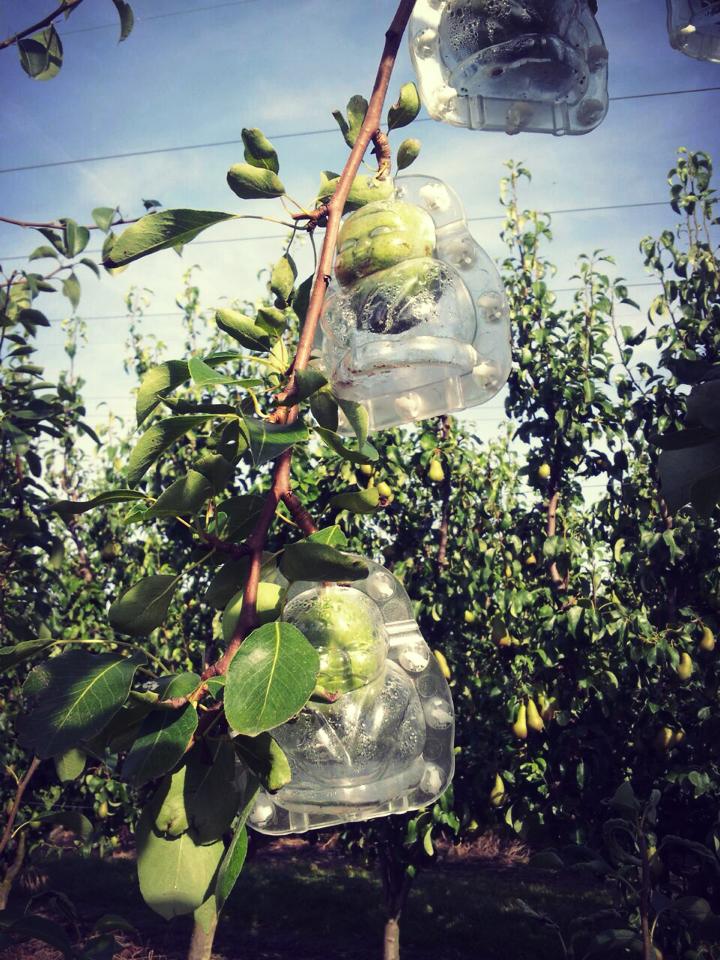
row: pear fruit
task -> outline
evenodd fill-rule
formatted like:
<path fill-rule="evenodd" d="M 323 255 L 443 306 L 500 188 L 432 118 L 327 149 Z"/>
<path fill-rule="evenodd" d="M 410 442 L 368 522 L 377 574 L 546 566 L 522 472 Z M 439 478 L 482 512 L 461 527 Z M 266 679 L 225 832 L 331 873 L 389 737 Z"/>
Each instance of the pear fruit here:
<path fill-rule="evenodd" d="M 537 559 L 534 553 L 531 553 L 527 558 L 525 562 L 527 566 L 532 566 L 537 564 Z"/>
<path fill-rule="evenodd" d="M 715 637 L 710 627 L 704 626 L 699 644 L 700 649 L 706 652 L 711 652 L 715 649 L 716 641 Z"/>
<path fill-rule="evenodd" d="M 471 624 L 475 623 L 476 619 L 476 613 L 472 610 L 465 610 L 463 615 L 465 624 Z"/>
<path fill-rule="evenodd" d="M 521 703 L 515 721 L 512 725 L 513 734 L 520 739 L 526 740 L 528 736 L 527 713 L 526 707 L 524 703 Z"/>
<path fill-rule="evenodd" d="M 441 464 L 439 460 L 433 459 L 430 463 L 427 475 L 430 480 L 434 483 L 440 483 L 446 478 Z"/>
<path fill-rule="evenodd" d="M 527 726 L 531 729 L 537 732 L 542 732 L 544 729 L 544 722 L 542 717 L 538 710 L 534 700 L 530 698 L 527 705 Z"/>
<path fill-rule="evenodd" d="M 359 467 L 359 472 L 366 476 L 371 476 L 374 472 L 374 468 L 369 464 L 361 464 Z"/>
<path fill-rule="evenodd" d="M 679 678 L 683 681 L 687 681 L 691 676 L 693 672 L 694 666 L 692 659 L 687 652 L 682 652 L 679 663 L 676 669 Z"/>
<path fill-rule="evenodd" d="M 383 481 L 378 483 L 376 488 L 380 497 L 386 499 L 391 499 L 393 495 L 392 490 L 388 483 Z"/>
<path fill-rule="evenodd" d="M 674 732 L 669 726 L 664 726 L 657 731 L 654 743 L 656 748 L 659 753 L 666 753 L 670 748 L 673 742 Z"/>
<path fill-rule="evenodd" d="M 544 481 L 549 479 L 551 474 L 551 469 L 549 464 L 543 462 L 538 469 L 537 474 L 538 478 Z"/>
<path fill-rule="evenodd" d="M 451 679 L 451 672 L 446 658 L 442 652 L 436 649 L 433 652 L 444 678 L 447 680 Z"/>
<path fill-rule="evenodd" d="M 490 802 L 493 807 L 498 807 L 503 803 L 505 796 L 505 786 L 502 777 L 496 772 L 494 785 L 490 794 Z"/>
<path fill-rule="evenodd" d="M 674 731 L 671 743 L 672 747 L 680 746 L 685 740 L 685 730 L 679 729 Z"/>

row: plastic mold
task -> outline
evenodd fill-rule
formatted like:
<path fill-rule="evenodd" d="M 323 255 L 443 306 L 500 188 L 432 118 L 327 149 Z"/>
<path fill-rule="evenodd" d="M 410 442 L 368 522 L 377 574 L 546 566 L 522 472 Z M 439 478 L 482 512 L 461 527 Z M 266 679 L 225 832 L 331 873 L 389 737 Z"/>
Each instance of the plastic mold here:
<path fill-rule="evenodd" d="M 289 759 L 292 781 L 273 796 L 261 790 L 248 822 L 257 831 L 272 835 L 298 833 L 417 809 L 435 801 L 449 785 L 454 771 L 454 712 L 449 688 L 414 619 L 411 601 L 397 578 L 377 563 L 368 560 L 369 576 L 350 585 L 293 582 L 288 593 L 282 617 L 304 631 L 321 653 L 320 682 L 330 685 L 342 683 L 347 690 L 333 703 L 310 703 L 294 719 L 271 731 Z M 334 616 L 346 617 L 343 628 L 354 636 L 359 624 L 363 642 L 344 657 L 321 643 L 323 608 L 318 619 L 318 603 L 332 609 Z"/>
<path fill-rule="evenodd" d="M 693 58 L 716 62 L 720 62 L 720 0 L 667 0 L 668 30 L 672 47 Z"/>
<path fill-rule="evenodd" d="M 335 270 L 338 283 L 327 297 L 316 346 L 321 355 L 323 368 L 337 397 L 363 403 L 369 413 L 370 431 L 460 410 L 489 401 L 508 380 L 511 362 L 509 311 L 501 279 L 491 259 L 472 237 L 458 195 L 439 179 L 422 176 L 398 177 L 394 199 L 374 202 L 346 217 L 340 232 Z M 342 420 L 340 430 L 349 432 Z"/>
<path fill-rule="evenodd" d="M 432 118 L 460 126 L 509 133 L 528 132 L 579 135 L 591 131 L 604 119 L 608 108 L 608 52 L 588 0 L 417 0 L 410 23 L 410 51 L 418 78 L 421 99 Z"/>

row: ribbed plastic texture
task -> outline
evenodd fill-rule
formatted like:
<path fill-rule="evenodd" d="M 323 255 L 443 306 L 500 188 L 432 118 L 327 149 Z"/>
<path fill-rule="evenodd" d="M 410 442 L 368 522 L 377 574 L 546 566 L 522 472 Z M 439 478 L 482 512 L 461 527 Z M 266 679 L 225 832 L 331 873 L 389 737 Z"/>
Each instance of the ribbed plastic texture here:
<path fill-rule="evenodd" d="M 371 431 L 469 408 L 489 401 L 508 380 L 511 362 L 509 312 L 502 281 L 492 260 L 472 237 L 461 204 L 455 192 L 439 179 L 422 176 L 398 177 L 394 200 L 375 202 L 346 217 L 340 235 L 335 279 L 326 300 L 316 345 L 325 372 L 337 397 L 363 403 L 368 411 Z M 341 432 L 350 432 L 341 418 Z"/>
<path fill-rule="evenodd" d="M 329 686 L 344 677 L 349 690 L 331 704 L 308 704 L 297 717 L 270 732 L 288 756 L 293 780 L 273 796 L 261 790 L 248 822 L 257 831 L 272 835 L 296 833 L 413 810 L 435 801 L 449 785 L 454 771 L 454 713 L 450 691 L 437 662 L 420 633 L 409 598 L 399 581 L 383 566 L 368 560 L 369 577 L 344 586 L 295 581 L 289 589 L 283 616 L 301 629 L 312 622 L 312 610 L 328 589 L 330 602 L 338 604 L 338 590 L 344 593 L 344 608 L 349 618 L 343 626 L 357 625 L 356 615 L 363 614 L 358 644 L 351 649 L 343 666 L 337 652 L 321 648 L 321 675 Z M 365 618 L 363 611 L 369 601 L 374 612 Z M 376 660 L 378 642 L 382 645 L 380 661 Z M 313 642 L 318 636 L 308 629 L 307 636 Z"/>
<path fill-rule="evenodd" d="M 720 62 L 720 0 L 667 0 L 668 31 L 671 45 L 676 49 L 693 58 L 716 62 Z"/>
<path fill-rule="evenodd" d="M 432 118 L 455 125 L 514 134 L 522 132 L 580 135 L 593 130 L 604 118 L 608 109 L 608 54 L 599 26 L 586 0 L 417 0 L 409 27 L 410 50 L 423 103 Z"/>

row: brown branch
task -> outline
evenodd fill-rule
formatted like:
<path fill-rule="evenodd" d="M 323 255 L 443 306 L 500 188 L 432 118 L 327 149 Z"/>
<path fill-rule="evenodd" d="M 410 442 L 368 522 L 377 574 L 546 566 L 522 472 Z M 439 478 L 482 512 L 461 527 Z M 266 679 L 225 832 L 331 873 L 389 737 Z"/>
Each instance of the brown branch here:
<path fill-rule="evenodd" d="M 445 567 L 448 563 L 447 551 L 449 536 L 450 504 L 450 500 L 452 489 L 449 467 L 446 460 L 447 469 L 442 485 L 442 513 L 439 531 L 438 552 L 438 564 Z M 438 437 L 441 442 L 447 439 L 451 428 L 451 420 L 449 416 L 445 415 L 440 418 L 440 428 L 438 432 Z"/>
<path fill-rule="evenodd" d="M 0 842 L 0 855 L 4 852 L 11 838 L 14 822 L 24 794 L 29 782 L 40 765 L 41 761 L 38 757 L 34 757 L 25 775 L 19 782 L 16 791 L 15 796 Z"/>
<path fill-rule="evenodd" d="M 288 508 L 293 518 L 305 535 L 308 536 L 316 532 L 318 528 L 313 521 L 311 516 L 294 492 L 288 490 L 282 496 L 283 501 Z"/>
<path fill-rule="evenodd" d="M 387 135 L 381 129 L 377 129 L 373 135 L 372 140 L 374 145 L 373 152 L 377 158 L 378 162 L 378 170 L 377 179 L 382 180 L 386 180 L 390 176 L 392 167 L 392 157 L 390 143 Z"/>
<path fill-rule="evenodd" d="M 234 559 L 240 559 L 246 557 L 250 553 L 250 549 L 246 543 L 237 544 L 226 541 L 214 535 L 203 533 L 203 541 L 208 547 L 228 555 Z"/>
<path fill-rule="evenodd" d="M 291 369 L 287 396 L 292 396 L 295 373 L 308 365 L 327 288 L 330 282 L 337 237 L 348 194 L 366 151 L 381 122 L 382 109 L 400 44 L 416 0 L 401 0 L 385 37 L 385 43 L 365 118 L 332 197 L 326 205 L 327 226 L 306 314 Z M 282 454 L 276 462 L 272 484 L 259 519 L 247 543 L 250 548 L 250 568 L 247 576 L 241 613 L 231 640 L 223 656 L 203 672 L 203 679 L 224 673 L 245 637 L 257 624 L 256 603 L 263 549 L 279 503 L 290 490 L 290 470 L 292 454 L 291 449 Z M 294 423 L 298 416 L 298 406 L 278 411 L 278 422 Z"/>
<path fill-rule="evenodd" d="M 0 216 L 0 222 L 6 223 L 24 228 L 35 229 L 46 229 L 62 231 L 65 227 L 65 224 L 59 221 L 36 222 L 30 221 L 26 221 L 4 216 Z M 110 227 L 136 223 L 140 218 L 127 219 L 121 218 L 110 223 Z M 84 224 L 85 228 L 89 230 L 95 230 L 102 229 L 96 224 Z"/>
<path fill-rule="evenodd" d="M 12 863 L 8 867 L 4 877 L 0 885 L 0 911 L 5 910 L 14 882 L 22 867 L 26 853 L 26 835 L 23 831 L 19 836 L 15 853 Z"/>
<path fill-rule="evenodd" d="M 0 41 L 0 50 L 6 48 L 52 24 L 54 20 L 78 7 L 84 0 L 65 0 L 59 7 L 40 21 L 20 31 L 12 36 Z"/>

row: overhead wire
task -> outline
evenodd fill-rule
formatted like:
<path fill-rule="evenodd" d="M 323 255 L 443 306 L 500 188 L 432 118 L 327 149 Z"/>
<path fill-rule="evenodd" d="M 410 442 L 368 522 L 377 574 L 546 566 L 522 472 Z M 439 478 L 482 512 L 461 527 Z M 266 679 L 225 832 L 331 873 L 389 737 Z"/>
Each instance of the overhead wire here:
<path fill-rule="evenodd" d="M 22 165 L 0 169 L 1 174 L 104 161 L 162 154 L 184 151 L 205 149 L 242 144 L 241 137 L 229 140 L 204 142 L 195 144 L 185 144 L 77 158 Z M 613 96 L 609 98 L 610 102 L 614 102 L 720 91 L 720 86 L 703 87 Z M 337 126 L 313 130 L 268 134 L 270 140 L 277 140 L 337 133 Z M 431 122 L 432 117 L 417 118 L 416 123 Z"/>

